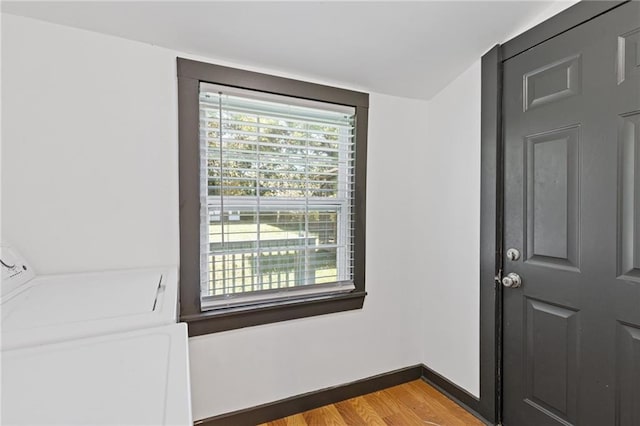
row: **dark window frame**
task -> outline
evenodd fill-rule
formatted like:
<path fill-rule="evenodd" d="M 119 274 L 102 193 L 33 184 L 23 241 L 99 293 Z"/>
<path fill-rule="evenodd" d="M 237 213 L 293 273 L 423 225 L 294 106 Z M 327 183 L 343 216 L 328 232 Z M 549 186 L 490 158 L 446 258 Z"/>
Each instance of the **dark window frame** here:
<path fill-rule="evenodd" d="M 251 326 L 362 308 L 365 296 L 366 165 L 369 95 L 365 93 L 206 63 L 181 58 L 177 58 L 179 142 L 179 205 L 180 239 L 180 281 L 179 286 L 180 320 L 188 323 L 189 337 Z M 200 204 L 199 191 L 200 179 L 199 126 L 199 86 L 201 82 L 354 107 L 356 111 L 356 158 L 355 193 L 353 204 L 355 218 L 354 231 L 354 290 L 348 293 L 319 297 L 296 302 L 212 311 L 201 311 L 200 286 Z"/>

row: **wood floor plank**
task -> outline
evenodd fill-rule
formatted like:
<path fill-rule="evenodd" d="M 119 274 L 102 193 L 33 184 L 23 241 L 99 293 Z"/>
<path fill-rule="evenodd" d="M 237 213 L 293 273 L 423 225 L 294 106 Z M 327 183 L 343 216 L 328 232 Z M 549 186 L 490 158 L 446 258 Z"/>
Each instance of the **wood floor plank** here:
<path fill-rule="evenodd" d="M 344 421 L 346 425 L 361 425 L 366 424 L 364 419 L 359 415 L 355 408 L 348 400 L 334 404 Z"/>
<path fill-rule="evenodd" d="M 414 395 L 406 385 L 401 387 L 396 387 L 385 390 L 403 406 L 409 411 L 420 418 L 423 421 L 428 421 L 437 424 L 441 424 L 445 421 L 439 414 L 429 403 L 425 398 L 418 397 Z M 451 419 L 449 423 L 454 425 L 455 419 Z"/>
<path fill-rule="evenodd" d="M 345 422 L 336 408 L 334 404 L 332 404 L 302 413 L 308 426 L 344 426 Z"/>
<path fill-rule="evenodd" d="M 416 380 L 369 394 L 336 403 L 267 423 L 261 426 L 411 426 L 415 425 L 428 426 L 469 426 L 484 425 L 480 421 L 456 403 L 422 380 Z"/>
<path fill-rule="evenodd" d="M 303 418 L 308 426 L 321 426 L 325 425 L 322 411 L 319 407 L 318 409 L 310 410 L 302 413 Z"/>
<path fill-rule="evenodd" d="M 386 398 L 384 394 L 380 391 L 369 394 L 362 396 L 382 418 L 387 417 L 392 415 L 400 411 L 400 407 L 396 401 Z"/>
<path fill-rule="evenodd" d="M 386 403 L 392 402 L 398 410 L 391 415 L 384 418 L 385 423 L 388 425 L 425 425 L 424 421 L 408 404 L 401 400 L 392 398 L 386 391 L 383 391 L 383 395 L 382 397 Z"/>
<path fill-rule="evenodd" d="M 357 397 L 347 401 L 349 403 L 353 406 L 355 410 L 362 419 L 364 419 L 366 425 L 375 426 L 385 426 L 385 423 L 382 418 L 368 403 L 365 399 L 361 397 Z"/>
<path fill-rule="evenodd" d="M 422 420 L 412 412 L 399 412 L 384 418 L 384 420 L 387 426 L 423 426 L 430 424 Z"/>
<path fill-rule="evenodd" d="M 296 414 L 288 417 L 284 420 L 286 421 L 286 426 L 308 426 L 304 417 L 302 414 Z"/>

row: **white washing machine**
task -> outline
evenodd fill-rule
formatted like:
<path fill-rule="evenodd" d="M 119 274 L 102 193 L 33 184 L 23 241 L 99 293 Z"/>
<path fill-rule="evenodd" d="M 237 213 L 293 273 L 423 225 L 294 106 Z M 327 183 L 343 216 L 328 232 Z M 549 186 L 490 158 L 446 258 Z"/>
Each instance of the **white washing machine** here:
<path fill-rule="evenodd" d="M 8 246 L 2 245 L 0 253 L 0 267 L 2 274 L 1 317 L 1 425 L 192 425 L 187 330 L 186 324 L 177 324 L 177 268 L 173 267 L 56 275 L 37 276 L 25 260 Z"/>
<path fill-rule="evenodd" d="M 2 275 L 2 291 L 0 299 L 2 324 L 1 346 L 3 350 L 62 341 L 84 337 L 175 323 L 177 319 L 177 267 L 170 267 L 56 275 L 36 275 L 24 258 L 9 246 L 3 245 L 0 252 Z"/>
<path fill-rule="evenodd" d="M 2 352 L 1 407 L 0 421 L 4 425 L 154 425 L 192 425 L 186 323 L 172 325 L 24 348 Z"/>

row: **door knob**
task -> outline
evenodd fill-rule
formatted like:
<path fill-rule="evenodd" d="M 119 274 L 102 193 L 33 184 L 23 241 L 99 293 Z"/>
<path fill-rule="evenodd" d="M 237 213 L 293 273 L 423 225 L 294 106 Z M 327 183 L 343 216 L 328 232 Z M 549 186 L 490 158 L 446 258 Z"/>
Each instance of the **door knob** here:
<path fill-rule="evenodd" d="M 521 286 L 522 285 L 522 281 L 521 277 L 517 274 L 512 272 L 507 275 L 508 276 L 503 277 L 502 282 L 503 286 L 509 288 L 517 288 Z"/>

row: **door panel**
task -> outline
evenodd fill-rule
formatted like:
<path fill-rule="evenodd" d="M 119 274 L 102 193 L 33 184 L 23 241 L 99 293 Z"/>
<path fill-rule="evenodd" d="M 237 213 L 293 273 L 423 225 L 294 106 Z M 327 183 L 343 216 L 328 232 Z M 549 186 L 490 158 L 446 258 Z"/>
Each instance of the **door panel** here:
<path fill-rule="evenodd" d="M 526 172 L 525 181 L 526 198 L 525 219 L 526 223 L 525 234 L 525 258 L 544 266 L 578 268 L 578 250 L 579 196 L 578 183 L 579 157 L 578 153 L 579 125 L 525 138 L 525 156 Z"/>
<path fill-rule="evenodd" d="M 570 421 L 575 419 L 577 408 L 577 338 L 579 323 L 579 313 L 570 308 L 550 304 L 539 300 L 527 299 L 526 315 L 525 360 L 525 401 L 539 410 L 546 410 L 550 416 Z"/>
<path fill-rule="evenodd" d="M 619 268 L 618 272 L 622 279 L 628 279 L 636 281 L 640 279 L 640 227 L 635 226 L 635 219 L 640 212 L 640 173 L 636 172 L 640 169 L 640 111 L 620 117 L 619 135 L 619 179 L 618 183 L 619 193 L 619 232 L 618 236 L 619 242 L 618 252 L 619 256 Z"/>
<path fill-rule="evenodd" d="M 618 61 L 617 65 L 618 75 L 618 83 L 621 84 L 630 76 L 637 76 L 640 71 L 640 29 L 636 29 L 621 35 L 618 38 Z"/>
<path fill-rule="evenodd" d="M 529 109 L 562 99 L 571 96 L 579 94 L 581 82 L 580 75 L 581 68 L 579 55 L 575 55 L 544 66 L 528 73 L 524 75 L 525 103 L 525 111 Z"/>
<path fill-rule="evenodd" d="M 504 260 L 504 273 L 514 272 L 522 276 L 523 286 L 504 290 L 503 349 L 503 424 L 510 426 L 581 425 L 640 425 L 640 246 L 640 4 L 634 0 L 504 62 L 503 86 L 504 188 L 504 248 L 518 248 L 524 255 L 517 261 Z"/>
<path fill-rule="evenodd" d="M 617 349 L 618 353 L 617 366 L 617 405 L 616 409 L 617 417 L 616 425 L 623 426 L 635 426 L 640 424 L 640 404 L 637 403 L 640 399 L 640 328 L 624 324 L 618 324 L 618 345 Z"/>

